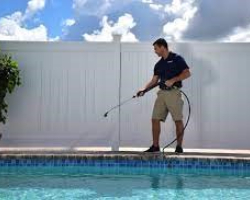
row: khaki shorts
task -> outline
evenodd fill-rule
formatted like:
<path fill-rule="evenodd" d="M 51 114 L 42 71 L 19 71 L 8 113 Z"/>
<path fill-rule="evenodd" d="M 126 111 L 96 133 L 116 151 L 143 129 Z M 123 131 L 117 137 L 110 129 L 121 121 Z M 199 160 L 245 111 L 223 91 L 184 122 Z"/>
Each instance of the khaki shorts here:
<path fill-rule="evenodd" d="M 178 121 L 183 119 L 183 107 L 184 101 L 182 100 L 182 96 L 180 90 L 178 89 L 174 89 L 169 91 L 165 90 L 159 90 L 157 93 L 157 98 L 155 101 L 152 115 L 152 119 L 158 119 L 162 121 L 164 123 L 168 115 L 168 113 L 170 113 L 174 121 Z"/>

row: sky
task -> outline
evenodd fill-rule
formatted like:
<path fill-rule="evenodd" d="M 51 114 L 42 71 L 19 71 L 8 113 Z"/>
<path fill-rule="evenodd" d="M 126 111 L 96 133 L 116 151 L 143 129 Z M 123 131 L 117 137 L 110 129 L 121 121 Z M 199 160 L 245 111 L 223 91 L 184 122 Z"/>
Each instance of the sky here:
<path fill-rule="evenodd" d="M 0 0 L 0 40 L 44 41 L 77 41 L 100 42 L 112 42 L 114 34 L 120 34 L 122 42 L 130 42 L 151 41 L 161 37 L 165 38 L 167 41 L 182 42 L 198 41 L 221 42 L 250 42 L 250 0 Z"/>

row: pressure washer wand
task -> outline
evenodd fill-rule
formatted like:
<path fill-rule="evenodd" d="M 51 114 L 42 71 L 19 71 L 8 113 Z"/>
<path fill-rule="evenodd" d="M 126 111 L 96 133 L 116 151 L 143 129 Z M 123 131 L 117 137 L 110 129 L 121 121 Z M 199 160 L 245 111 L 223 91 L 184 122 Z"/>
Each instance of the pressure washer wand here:
<path fill-rule="evenodd" d="M 151 90 L 156 87 L 160 85 L 162 82 L 157 82 L 157 83 L 146 89 L 142 91 L 140 91 L 135 95 L 131 98 L 130 98 L 115 106 L 108 111 L 104 114 L 104 117 L 107 117 L 109 112 L 113 110 L 114 109 L 115 109 L 123 105 L 128 102 L 134 98 L 139 97 L 142 93 L 143 95 Z"/>
<path fill-rule="evenodd" d="M 156 82 L 158 83 L 154 84 L 150 87 L 144 90 L 137 93 L 136 96 L 133 97 L 138 97 L 142 92 L 144 94 L 156 87 L 160 85 L 161 84 L 163 83 L 161 82 Z"/>

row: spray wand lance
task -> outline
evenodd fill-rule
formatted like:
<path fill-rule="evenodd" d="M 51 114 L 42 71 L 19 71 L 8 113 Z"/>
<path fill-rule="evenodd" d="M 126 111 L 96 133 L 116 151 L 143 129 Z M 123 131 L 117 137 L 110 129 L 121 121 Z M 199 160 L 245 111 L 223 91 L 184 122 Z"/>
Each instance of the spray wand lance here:
<path fill-rule="evenodd" d="M 161 84 L 163 83 L 161 82 L 156 82 L 158 83 L 154 84 L 150 87 L 142 91 L 140 91 L 135 95 L 132 97 L 128 99 L 113 107 L 104 114 L 104 117 L 107 117 L 109 113 L 110 112 L 115 109 L 125 104 L 135 98 L 141 96 L 139 95 L 143 95 L 154 88 L 160 85 Z"/>

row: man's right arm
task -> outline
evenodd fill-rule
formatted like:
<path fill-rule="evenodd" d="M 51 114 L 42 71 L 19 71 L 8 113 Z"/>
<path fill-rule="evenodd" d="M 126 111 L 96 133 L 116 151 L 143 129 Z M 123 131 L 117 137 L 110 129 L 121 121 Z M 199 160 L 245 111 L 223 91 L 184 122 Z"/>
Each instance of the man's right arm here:
<path fill-rule="evenodd" d="M 155 75 L 154 75 L 151 81 L 145 86 L 144 90 L 151 87 L 152 86 L 157 83 L 158 83 L 159 79 L 159 76 Z"/>
<path fill-rule="evenodd" d="M 158 75 L 154 75 L 150 82 L 148 82 L 144 88 L 140 89 L 137 93 L 138 95 L 136 96 L 142 96 L 145 95 L 141 92 L 149 88 L 155 84 L 158 83 L 159 79 L 159 76 Z"/>

